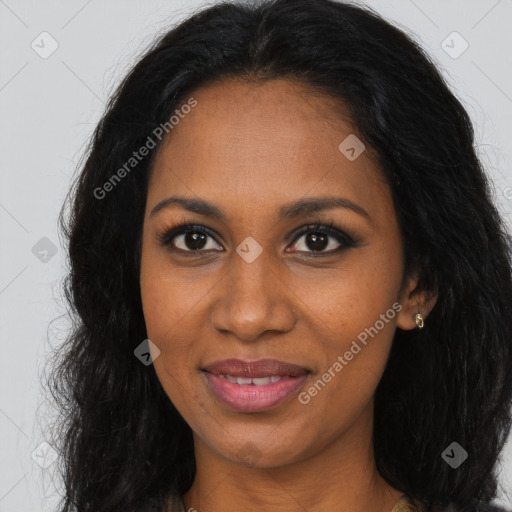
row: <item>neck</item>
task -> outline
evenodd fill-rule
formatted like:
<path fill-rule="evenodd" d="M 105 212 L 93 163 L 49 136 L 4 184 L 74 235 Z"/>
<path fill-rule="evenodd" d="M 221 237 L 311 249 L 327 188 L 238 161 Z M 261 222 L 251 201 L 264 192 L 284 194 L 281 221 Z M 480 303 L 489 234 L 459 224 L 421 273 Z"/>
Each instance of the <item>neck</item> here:
<path fill-rule="evenodd" d="M 373 409 L 364 412 L 354 424 L 339 437 L 312 456 L 283 466 L 271 467 L 248 467 L 224 458 L 212 450 L 194 435 L 194 442 L 197 470 L 193 484 L 183 498 L 185 510 L 236 512 L 243 510 L 263 510 L 270 512 L 286 510 L 290 512 L 323 512 L 327 510 L 334 512 L 349 510 L 353 512 L 390 512 L 403 493 L 390 486 L 379 474 L 375 464 L 372 441 Z"/>

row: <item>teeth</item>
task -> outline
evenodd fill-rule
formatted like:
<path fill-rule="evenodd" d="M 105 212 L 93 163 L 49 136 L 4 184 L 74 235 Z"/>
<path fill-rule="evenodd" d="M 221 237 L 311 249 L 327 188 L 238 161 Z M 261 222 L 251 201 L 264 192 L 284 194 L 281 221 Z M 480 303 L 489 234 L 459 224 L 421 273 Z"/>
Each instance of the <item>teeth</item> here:
<path fill-rule="evenodd" d="M 270 383 L 271 381 L 271 377 L 264 377 L 262 378 L 252 378 L 252 380 L 253 384 L 258 385 L 266 385 Z"/>
<path fill-rule="evenodd" d="M 283 378 L 280 376 L 275 376 L 256 378 L 251 378 L 235 377 L 231 375 L 223 374 L 218 375 L 232 383 L 235 383 L 241 385 L 256 385 L 258 386 L 267 385 L 271 383 L 275 383 L 281 380 Z"/>

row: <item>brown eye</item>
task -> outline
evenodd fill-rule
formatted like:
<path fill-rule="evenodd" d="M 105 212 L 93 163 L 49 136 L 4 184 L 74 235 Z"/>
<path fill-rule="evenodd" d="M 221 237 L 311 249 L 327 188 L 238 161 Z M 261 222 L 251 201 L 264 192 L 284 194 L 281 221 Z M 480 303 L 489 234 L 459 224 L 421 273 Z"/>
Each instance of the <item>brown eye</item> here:
<path fill-rule="evenodd" d="M 331 254 L 348 247 L 354 247 L 358 244 L 351 236 L 331 226 L 315 224 L 307 227 L 298 234 L 292 247 L 292 250 L 300 252 L 324 254 Z M 301 243 L 296 240 L 305 239 Z"/>
<path fill-rule="evenodd" d="M 169 230 L 158 236 L 159 242 L 162 246 L 167 246 L 174 250 L 186 252 L 193 252 L 217 250 L 219 246 L 221 251 L 223 249 L 217 242 L 212 243 L 215 239 L 206 228 L 199 226 L 188 225 L 177 227 Z"/>

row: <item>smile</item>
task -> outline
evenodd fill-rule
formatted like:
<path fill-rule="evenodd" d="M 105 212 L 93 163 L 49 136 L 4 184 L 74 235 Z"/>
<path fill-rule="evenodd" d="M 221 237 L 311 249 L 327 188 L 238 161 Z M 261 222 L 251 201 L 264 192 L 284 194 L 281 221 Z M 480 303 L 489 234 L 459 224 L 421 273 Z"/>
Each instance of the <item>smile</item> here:
<path fill-rule="evenodd" d="M 216 362 L 202 369 L 208 389 L 223 404 L 239 412 L 262 412 L 278 406 L 302 387 L 310 372 L 306 368 L 293 364 L 273 359 L 265 359 L 257 361 L 245 361 L 233 359 Z"/>
<path fill-rule="evenodd" d="M 218 376 L 227 380 L 232 383 L 235 383 L 241 385 L 253 385 L 262 386 L 278 382 L 282 379 L 286 379 L 288 377 L 273 375 L 269 377 L 250 378 L 240 377 L 236 377 L 232 375 L 225 375 L 219 374 Z"/>

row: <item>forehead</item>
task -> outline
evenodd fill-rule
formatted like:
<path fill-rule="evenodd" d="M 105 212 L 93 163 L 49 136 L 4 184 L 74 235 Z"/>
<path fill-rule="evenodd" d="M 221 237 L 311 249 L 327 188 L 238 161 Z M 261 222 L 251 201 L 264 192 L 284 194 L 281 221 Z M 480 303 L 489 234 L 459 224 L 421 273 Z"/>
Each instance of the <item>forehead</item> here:
<path fill-rule="evenodd" d="M 224 204 L 235 197 L 252 202 L 282 203 L 311 193 L 315 195 L 334 192 L 364 199 L 376 198 L 383 180 L 366 150 L 355 160 L 351 161 L 340 151 L 339 146 L 349 136 L 357 136 L 356 130 L 349 122 L 348 111 L 344 115 L 342 103 L 297 82 L 286 80 L 274 80 L 263 82 L 243 82 L 235 80 L 226 80 L 197 90 L 190 94 L 198 103 L 187 115 L 182 115 L 177 125 L 169 132 L 157 156 L 149 185 L 149 194 L 156 202 L 165 193 L 184 193 L 189 196 L 207 197 Z"/>

